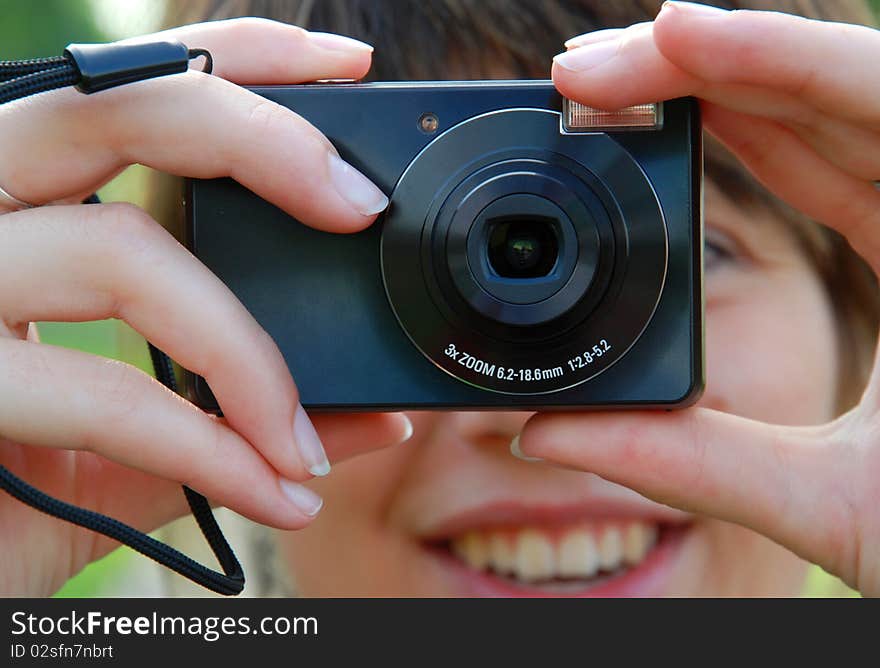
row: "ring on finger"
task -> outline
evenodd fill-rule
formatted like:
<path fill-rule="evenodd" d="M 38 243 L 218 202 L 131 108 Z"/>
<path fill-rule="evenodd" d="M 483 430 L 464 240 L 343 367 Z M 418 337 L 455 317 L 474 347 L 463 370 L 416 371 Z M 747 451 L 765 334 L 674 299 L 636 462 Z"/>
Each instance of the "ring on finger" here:
<path fill-rule="evenodd" d="M 0 186 L 0 205 L 13 211 L 35 208 L 35 205 L 25 202 L 11 195 Z"/>

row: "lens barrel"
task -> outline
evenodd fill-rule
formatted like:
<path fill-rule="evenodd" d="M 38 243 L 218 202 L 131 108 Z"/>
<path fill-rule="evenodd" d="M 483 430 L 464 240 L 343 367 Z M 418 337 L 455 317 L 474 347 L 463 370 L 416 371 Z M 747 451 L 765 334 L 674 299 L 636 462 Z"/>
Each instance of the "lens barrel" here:
<path fill-rule="evenodd" d="M 382 271 L 389 302 L 408 337 L 434 364 L 462 381 L 494 392 L 536 394 L 561 390 L 586 381 L 618 360 L 641 335 L 655 310 L 665 279 L 667 252 L 666 226 L 654 189 L 632 157 L 609 134 L 560 135 L 558 113 L 544 109 L 508 109 L 472 118 L 438 135 L 412 162 L 395 187 L 382 232 Z"/>

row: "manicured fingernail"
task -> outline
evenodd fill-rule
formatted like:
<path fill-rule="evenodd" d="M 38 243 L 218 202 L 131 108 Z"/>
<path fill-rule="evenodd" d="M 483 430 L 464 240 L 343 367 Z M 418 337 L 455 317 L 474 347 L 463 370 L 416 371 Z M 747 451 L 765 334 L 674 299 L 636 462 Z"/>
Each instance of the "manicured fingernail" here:
<path fill-rule="evenodd" d="M 532 462 L 539 462 L 544 460 L 537 457 L 531 457 L 524 455 L 520 447 L 520 436 L 518 435 L 510 442 L 510 450 L 513 455 L 518 458 L 525 461 Z"/>
<path fill-rule="evenodd" d="M 619 43 L 617 39 L 610 40 L 582 46 L 557 55 L 553 59 L 556 64 L 565 69 L 574 72 L 582 72 L 596 67 L 606 62 L 615 56 L 618 50 Z"/>
<path fill-rule="evenodd" d="M 316 515 L 321 509 L 323 505 L 323 499 L 309 488 L 299 483 L 281 478 L 279 484 L 283 492 L 295 507 L 307 516 L 312 517 Z"/>
<path fill-rule="evenodd" d="M 400 441 L 401 444 L 409 440 L 412 436 L 414 431 L 412 423 L 408 416 L 401 414 L 401 416 L 405 421 L 405 430 L 403 438 Z"/>
<path fill-rule="evenodd" d="M 310 473 L 316 476 L 326 476 L 330 470 L 330 464 L 320 439 L 309 417 L 300 404 L 295 412 L 293 429 L 295 442 L 303 462 Z"/>
<path fill-rule="evenodd" d="M 342 197 L 363 216 L 374 216 L 387 208 L 389 201 L 386 195 L 361 173 L 330 150 L 328 154 L 330 175 L 334 186 Z"/>
<path fill-rule="evenodd" d="M 709 17 L 712 16 L 720 16 L 725 14 L 729 14 L 729 10 L 699 3 L 668 0 L 661 6 L 661 11 L 668 10 L 679 11 L 688 15 Z"/>
<path fill-rule="evenodd" d="M 624 30 L 621 28 L 609 29 L 598 30 L 573 37 L 565 42 L 564 45 L 567 49 L 570 49 L 600 42 L 619 37 Z"/>
<path fill-rule="evenodd" d="M 323 32 L 308 32 L 309 39 L 318 46 L 325 49 L 334 50 L 365 52 L 371 52 L 374 50 L 372 46 L 361 41 L 348 37 L 336 34 Z"/>

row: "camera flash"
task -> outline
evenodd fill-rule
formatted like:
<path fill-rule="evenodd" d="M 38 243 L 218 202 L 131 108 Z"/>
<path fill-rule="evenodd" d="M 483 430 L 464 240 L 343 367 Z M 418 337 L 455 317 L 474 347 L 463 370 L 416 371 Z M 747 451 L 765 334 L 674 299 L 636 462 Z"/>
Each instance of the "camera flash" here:
<path fill-rule="evenodd" d="M 662 129 L 662 104 L 654 103 L 630 106 L 614 111 L 606 111 L 589 107 L 564 97 L 563 103 L 562 128 L 563 133 L 578 133 L 615 130 L 625 130 Z"/>

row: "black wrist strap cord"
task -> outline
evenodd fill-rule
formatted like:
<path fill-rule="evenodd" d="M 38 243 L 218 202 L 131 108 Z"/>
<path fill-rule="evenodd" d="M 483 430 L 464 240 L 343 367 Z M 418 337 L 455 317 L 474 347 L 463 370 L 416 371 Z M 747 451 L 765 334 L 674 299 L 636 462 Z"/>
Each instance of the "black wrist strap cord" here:
<path fill-rule="evenodd" d="M 82 92 L 88 94 L 127 83 L 187 71 L 191 59 L 202 56 L 206 59 L 204 71 L 211 72 L 212 62 L 210 53 L 202 49 L 189 49 L 180 42 L 163 42 L 93 45 L 69 45 L 62 57 L 22 61 L 0 61 L 0 104 L 43 92 L 72 85 Z M 216 521 L 209 503 L 204 496 L 185 486 L 183 491 L 193 514 L 222 569 L 222 573 L 209 569 L 169 546 L 121 522 L 96 512 L 80 508 L 47 495 L 17 477 L 0 465 L 0 488 L 19 500 L 47 514 L 99 533 L 118 541 L 214 592 L 226 595 L 237 595 L 243 590 L 245 580 L 242 568 Z M 157 379 L 176 393 L 177 386 L 171 361 L 162 351 L 149 343 L 149 351 Z M 98 202 L 97 196 L 92 196 L 87 202 Z"/>

